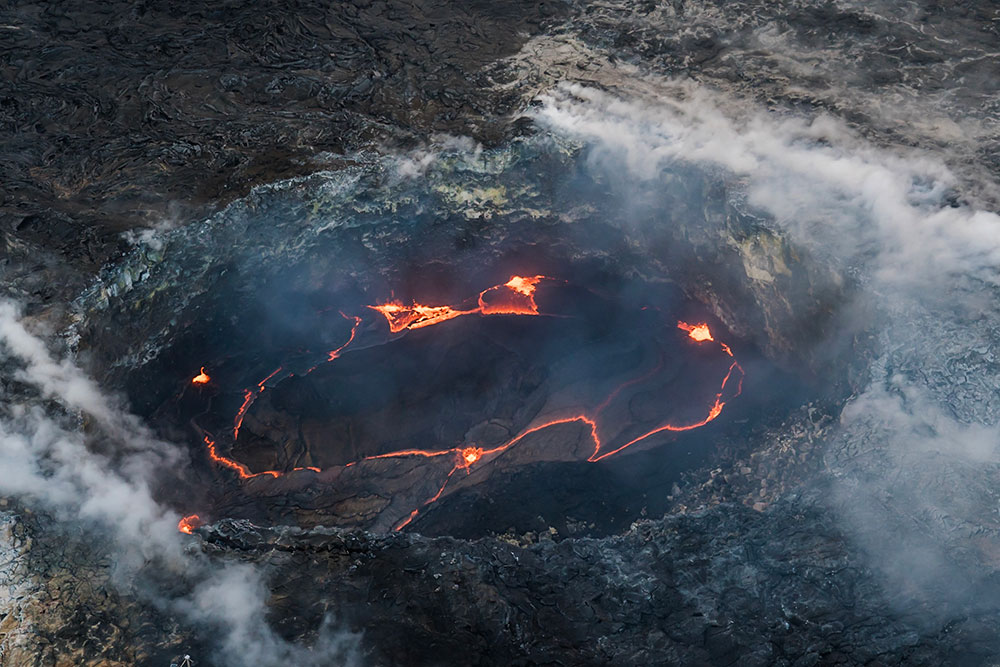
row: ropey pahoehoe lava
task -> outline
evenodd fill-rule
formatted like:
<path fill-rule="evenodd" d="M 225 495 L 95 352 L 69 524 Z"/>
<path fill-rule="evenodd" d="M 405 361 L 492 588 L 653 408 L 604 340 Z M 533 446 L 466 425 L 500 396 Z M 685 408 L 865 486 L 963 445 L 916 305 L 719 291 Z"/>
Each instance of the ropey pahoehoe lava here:
<path fill-rule="evenodd" d="M 371 460 L 412 457 L 440 460 L 449 469 L 438 491 L 396 523 L 394 529 L 399 530 L 410 524 L 423 508 L 438 501 L 456 472 L 463 471 L 469 474 L 474 466 L 488 465 L 499 456 L 539 432 L 563 425 L 576 424 L 583 427 L 594 448 L 585 461 L 592 463 L 602 461 L 658 434 L 683 432 L 700 428 L 719 417 L 728 402 L 740 395 L 745 374 L 728 344 L 715 340 L 708 323 L 663 323 L 684 333 L 690 343 L 696 345 L 712 344 L 731 359 L 713 401 L 705 407 L 703 419 L 685 423 L 676 423 L 665 420 L 637 435 L 621 441 L 604 436 L 601 416 L 614 404 L 625 387 L 644 381 L 658 369 L 631 379 L 620 385 L 593 406 L 537 419 L 518 434 L 497 446 L 482 446 L 476 443 L 463 443 L 458 446 L 438 448 L 408 448 L 363 457 L 345 464 L 344 469 Z M 483 289 L 473 300 L 457 305 L 430 305 L 413 302 L 409 304 L 394 300 L 366 307 L 383 316 L 391 334 L 401 335 L 409 331 L 435 326 L 466 316 L 487 316 L 544 317 L 535 299 L 536 290 L 542 281 L 557 287 L 564 282 L 544 275 L 524 276 L 514 275 L 505 283 Z M 208 456 L 214 464 L 233 472 L 242 480 L 264 477 L 277 478 L 296 471 L 322 472 L 314 466 L 295 467 L 284 470 L 268 470 L 252 471 L 247 465 L 219 452 L 216 436 L 203 430 L 202 436 Z M 238 438 L 243 420 L 249 408 L 275 378 L 288 378 L 294 374 L 281 367 L 277 368 L 254 386 L 244 390 L 244 399 L 233 420 L 233 443 Z M 333 362 L 342 356 L 356 339 L 363 317 L 341 313 L 342 317 L 352 322 L 350 333 L 343 344 L 325 354 L 323 362 Z M 203 523 L 198 514 L 190 514 L 179 521 L 178 530 L 190 534 Z M 190 383 L 197 385 L 209 383 L 211 379 L 203 366 Z M 305 374 L 311 373 L 318 366 L 312 366 Z"/>

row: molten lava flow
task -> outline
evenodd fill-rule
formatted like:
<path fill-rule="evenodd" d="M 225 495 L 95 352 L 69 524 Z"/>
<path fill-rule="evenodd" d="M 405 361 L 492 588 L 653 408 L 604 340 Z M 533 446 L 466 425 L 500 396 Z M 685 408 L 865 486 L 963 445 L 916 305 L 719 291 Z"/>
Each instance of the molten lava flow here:
<path fill-rule="evenodd" d="M 646 439 L 663 432 L 682 432 L 697 429 L 716 419 L 721 413 L 726 403 L 723 399 L 734 373 L 738 373 L 740 377 L 738 385 L 730 400 L 741 394 L 744 371 L 735 359 L 730 365 L 706 417 L 698 422 L 683 424 L 664 423 L 602 454 L 604 445 L 599 434 L 599 427 L 595 417 L 584 414 L 554 419 L 533 426 L 509 441 L 497 447 L 486 450 L 475 447 L 468 447 L 463 449 L 429 452 L 421 450 L 408 450 L 405 455 L 438 456 L 454 451 L 458 452 L 461 458 L 449 473 L 444 483 L 435 496 L 425 502 L 424 506 L 431 504 L 441 497 L 453 473 L 460 467 L 468 469 L 485 456 L 499 454 L 514 446 L 532 434 L 560 425 L 576 423 L 586 426 L 594 446 L 593 453 L 588 457 L 587 462 L 597 462 L 612 456 Z M 679 321 L 678 327 L 688 332 L 690 338 L 698 342 L 715 341 L 706 323 L 693 326 Z M 597 408 L 594 415 L 599 415 L 626 386 L 636 384 L 655 375 L 662 365 L 662 358 L 656 368 L 651 372 L 625 383 L 614 390 Z M 396 526 L 394 530 L 400 530 L 410 524 L 419 514 L 419 507 Z M 721 349 L 729 356 L 733 356 L 731 349 L 724 343 L 719 343 Z M 395 454 L 387 454 L 372 458 L 388 458 Z"/>
<path fill-rule="evenodd" d="M 479 293 L 476 307 L 463 309 L 450 306 L 432 306 L 416 303 L 407 306 L 398 301 L 394 301 L 369 307 L 385 317 L 392 333 L 398 333 L 408 329 L 415 329 L 435 325 L 461 316 L 477 314 L 482 315 L 538 315 L 539 311 L 534 296 L 537 286 L 546 276 L 537 275 L 528 277 L 514 276 L 506 283 L 488 288 Z"/>
<path fill-rule="evenodd" d="M 340 315 L 346 319 L 353 319 L 354 322 L 348 339 L 344 344 L 328 353 L 327 361 L 331 362 L 339 358 L 341 354 L 354 340 L 358 329 L 362 321 L 360 317 L 355 316 L 352 318 L 341 312 Z"/>
<path fill-rule="evenodd" d="M 501 314 L 516 315 L 538 315 L 539 311 L 534 299 L 534 294 L 539 282 L 547 277 L 538 275 L 529 277 L 513 276 L 507 283 L 489 288 L 480 293 L 478 300 L 478 311 L 484 315 L 497 315 Z"/>
<path fill-rule="evenodd" d="M 430 458 L 442 456 L 455 452 L 455 449 L 439 450 L 430 450 L 408 449 L 390 453 L 368 456 L 360 460 L 368 460 L 413 456 L 425 457 Z"/>
<path fill-rule="evenodd" d="M 677 327 L 687 332 L 690 338 L 698 342 L 713 341 L 714 340 L 707 324 L 703 323 L 695 325 L 691 325 L 679 320 Z"/>
<path fill-rule="evenodd" d="M 482 448 L 474 447 L 467 447 L 461 450 L 461 456 L 464 463 L 465 467 L 469 467 L 480 459 L 484 453 Z"/>
<path fill-rule="evenodd" d="M 198 514 L 193 514 L 184 517 L 178 522 L 178 531 L 188 534 L 193 534 L 194 530 L 201 526 L 202 522 Z"/>
<path fill-rule="evenodd" d="M 397 301 L 369 307 L 383 315 L 389 324 L 391 333 L 398 333 L 407 329 L 416 329 L 440 323 L 476 311 L 463 311 L 454 309 L 448 306 L 429 306 L 418 304 L 407 306 Z"/>
<path fill-rule="evenodd" d="M 204 367 L 201 367 L 199 374 L 193 377 L 191 381 L 194 384 L 205 384 L 209 382 L 211 378 L 205 372 Z"/>
<path fill-rule="evenodd" d="M 733 361 L 725 377 L 706 418 L 694 423 L 682 425 L 667 423 L 657 427 L 623 444 L 611 451 L 601 454 L 602 443 L 595 435 L 595 448 L 593 454 L 588 458 L 588 462 L 596 462 L 614 455 L 633 445 L 661 432 L 682 432 L 697 429 L 716 419 L 721 413 L 725 403 L 722 399 L 734 370 L 738 370 L 741 378 L 738 388 L 732 398 L 737 397 L 742 391 L 742 380 L 744 372 L 737 362 Z"/>
<path fill-rule="evenodd" d="M 412 522 L 419 514 L 419 509 L 414 509 L 405 519 L 396 525 L 393 529 L 395 531 L 400 531 Z"/>
<path fill-rule="evenodd" d="M 234 440 L 238 439 L 239 432 L 246 413 L 250 406 L 256 399 L 266 388 L 265 384 L 278 373 L 283 370 L 283 367 L 279 367 L 258 383 L 256 391 L 249 389 L 244 389 L 244 400 L 234 419 L 233 436 Z"/>
<path fill-rule="evenodd" d="M 602 442 L 598 418 L 625 388 L 651 379 L 661 371 L 664 360 L 662 356 L 654 369 L 617 387 L 592 412 L 557 418 L 533 425 L 506 443 L 490 449 L 472 446 L 436 450 L 410 449 L 368 456 L 346 464 L 345 469 L 366 461 L 392 458 L 413 457 L 436 458 L 451 457 L 452 467 L 437 492 L 420 506 L 425 507 L 440 499 L 455 471 L 464 469 L 471 474 L 471 467 L 511 448 L 531 435 L 556 426 L 576 423 L 586 428 L 584 432 L 593 443 L 593 453 L 585 460 L 596 463 L 660 433 L 690 431 L 704 426 L 719 416 L 727 402 L 740 395 L 745 374 L 727 343 L 716 341 L 706 323 L 692 325 L 679 320 L 676 327 L 687 332 L 689 338 L 698 343 L 716 342 L 724 353 L 733 359 L 717 393 L 703 420 L 685 424 L 664 423 L 617 446 Z M 432 326 L 461 316 L 475 314 L 540 315 L 534 297 L 538 284 L 548 277 L 537 275 L 528 277 L 514 276 L 506 283 L 488 288 L 479 293 L 476 306 L 463 309 L 449 306 L 429 306 L 415 303 L 409 306 L 397 301 L 368 307 L 384 316 L 392 333 Z M 316 467 L 298 468 L 283 472 L 269 470 L 253 473 L 245 465 L 219 454 L 214 440 L 208 435 L 203 435 L 209 458 L 219 465 L 235 472 L 240 479 L 267 477 L 277 478 L 289 472 L 301 470 L 320 471 Z M 257 384 L 256 390 L 246 388 L 243 402 L 234 419 L 233 437 L 237 438 L 244 417 L 251 404 L 265 389 L 266 383 L 281 371 L 281 366 Z M 348 340 L 341 346 L 329 352 L 327 361 L 335 361 L 353 342 L 362 321 L 361 317 L 353 317 L 354 322 Z M 183 518 L 178 527 L 183 532 L 191 532 L 201 523 L 196 514 Z M 419 507 L 394 527 L 399 530 L 409 525 L 421 512 Z M 197 383 L 209 382 L 203 368 L 201 374 L 191 381 Z M 735 374 L 740 376 L 735 392 L 728 388 Z M 353 318 L 341 313 L 347 319 Z"/>
<path fill-rule="evenodd" d="M 546 276 L 538 275 L 530 277 L 513 276 L 504 286 L 520 293 L 526 296 L 532 296 L 534 293 L 540 281 L 546 278 Z"/>
<path fill-rule="evenodd" d="M 215 441 L 206 434 L 203 439 L 207 447 L 207 451 L 210 459 L 221 466 L 228 468 L 236 472 L 240 479 L 248 479 L 259 476 L 259 474 L 254 474 L 244 465 L 238 462 L 220 455 L 217 451 Z M 279 474 L 275 472 L 270 476 L 277 477 Z"/>
<path fill-rule="evenodd" d="M 258 393 L 263 392 L 265 388 L 266 383 L 281 371 L 284 367 L 278 367 L 278 368 L 258 383 Z"/>
<path fill-rule="evenodd" d="M 206 445 L 207 451 L 210 459 L 222 467 L 228 468 L 234 471 L 240 479 L 251 479 L 264 476 L 278 478 L 290 472 L 309 470 L 315 472 L 321 472 L 320 468 L 311 466 L 303 467 L 296 467 L 286 471 L 268 470 L 257 472 L 258 473 L 251 472 L 247 466 L 229 458 L 223 456 L 218 453 L 215 442 L 210 436 L 206 435 L 202 437 Z"/>
<path fill-rule="evenodd" d="M 592 418 L 584 414 L 564 418 L 554 419 L 530 428 L 506 443 L 495 448 L 483 452 L 484 455 L 489 455 L 501 453 L 520 442 L 525 438 L 530 435 L 557 425 L 579 422 L 589 427 L 590 436 L 594 441 L 599 442 L 597 422 Z"/>
<path fill-rule="evenodd" d="M 356 337 L 359 328 L 362 322 L 362 318 L 355 316 L 350 316 L 341 311 L 339 314 L 344 318 L 348 320 L 353 320 L 352 327 L 348 338 L 346 342 L 337 348 L 328 352 L 326 357 L 323 361 L 328 363 L 340 358 L 341 354 L 352 344 Z M 305 371 L 304 375 L 309 375 L 318 368 L 320 364 L 316 364 Z"/>
<path fill-rule="evenodd" d="M 251 404 L 256 399 L 256 394 L 248 388 L 244 392 L 244 400 L 237 413 L 234 419 L 233 436 L 234 440 L 238 439 L 239 432 L 245 415 Z"/>
<path fill-rule="evenodd" d="M 441 486 L 435 495 L 423 503 L 423 507 L 432 504 L 440 498 L 452 476 L 456 472 L 460 466 L 456 465 L 450 470 Z M 394 531 L 398 531 L 410 524 L 419 514 L 419 508 L 413 510 L 406 518 L 394 527 Z"/>

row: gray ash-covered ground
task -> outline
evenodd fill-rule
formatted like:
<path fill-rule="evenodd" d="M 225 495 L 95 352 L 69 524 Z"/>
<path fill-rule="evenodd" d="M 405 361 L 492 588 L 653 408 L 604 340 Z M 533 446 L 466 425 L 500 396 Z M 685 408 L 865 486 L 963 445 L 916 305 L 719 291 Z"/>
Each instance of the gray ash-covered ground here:
<path fill-rule="evenodd" d="M 189 652 L 199 665 L 290 664 L 455 665 L 476 664 L 991 665 L 1000 659 L 1000 399 L 1000 314 L 996 313 L 1000 227 L 1000 10 L 991 2 L 545 2 L 541 3 L 10 3 L 0 10 L 0 266 L 6 302 L 0 305 L 0 512 L 0 664 L 170 664 Z M 330 528 L 315 507 L 278 494 L 265 512 L 232 475 L 206 464 L 185 412 L 168 405 L 206 348 L 234 396 L 270 371 L 275 350 L 336 342 L 343 332 L 254 326 L 252 321 L 317 305 L 287 298 L 315 293 L 340 303 L 440 274 L 470 293 L 550 246 L 566 268 L 585 266 L 599 281 L 663 282 L 752 353 L 747 402 L 730 406 L 697 440 L 699 462 L 676 466 L 670 443 L 600 465 L 565 462 L 506 470 L 444 498 L 402 532 Z M 214 492 L 234 511 L 185 536 L 174 528 L 184 505 L 210 506 Z M 514 511 L 495 507 L 504 494 L 523 498 Z M 571 481 L 542 489 L 553 473 Z"/>

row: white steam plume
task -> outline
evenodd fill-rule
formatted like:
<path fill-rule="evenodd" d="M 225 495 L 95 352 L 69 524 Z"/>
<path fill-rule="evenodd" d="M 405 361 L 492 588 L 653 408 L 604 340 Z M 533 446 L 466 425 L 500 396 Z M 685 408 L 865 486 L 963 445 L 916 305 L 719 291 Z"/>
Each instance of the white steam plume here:
<path fill-rule="evenodd" d="M 1000 315 L 995 308 L 1000 258 L 1000 216 L 956 201 L 957 181 L 942 157 L 910 149 L 874 146 L 832 116 L 801 117 L 748 109 L 748 104 L 685 82 L 658 88 L 671 92 L 641 99 L 625 99 L 576 85 L 564 85 L 543 97 L 535 119 L 553 132 L 580 139 L 589 148 L 589 166 L 629 197 L 649 197 L 668 170 L 690 169 L 719 174 L 795 246 L 803 247 L 856 278 L 865 300 L 877 304 L 877 319 L 865 324 L 878 335 L 879 346 L 869 382 L 842 412 L 840 426 L 829 442 L 827 474 L 835 489 L 831 498 L 847 533 L 872 554 L 873 565 L 889 577 L 888 590 L 908 590 L 921 599 L 972 604 L 973 582 L 998 570 L 989 548 L 977 546 L 1000 538 L 1000 524 L 993 490 L 1000 481 L 1000 364 L 992 351 L 1000 339 Z"/>
<path fill-rule="evenodd" d="M 165 568 L 196 583 L 195 592 L 188 598 L 175 599 L 147 590 L 151 603 L 178 612 L 194 627 L 211 627 L 220 644 L 219 664 L 245 665 L 250 658 L 260 665 L 355 664 L 357 638 L 326 624 L 311 649 L 287 643 L 275 634 L 265 621 L 267 596 L 263 573 L 249 566 L 220 565 L 182 547 L 190 540 L 177 531 L 178 514 L 158 503 L 150 490 L 156 471 L 181 459 L 178 449 L 155 438 L 139 420 L 125 411 L 68 359 L 56 361 L 42 340 L 28 331 L 15 304 L 0 301 L 0 364 L 18 367 L 13 377 L 35 388 L 40 395 L 88 418 L 99 428 L 95 436 L 109 442 L 115 458 L 94 451 L 73 414 L 59 414 L 21 392 L 4 396 L 4 412 L 0 419 L 0 495 L 16 497 L 29 506 L 46 510 L 61 522 L 97 525 L 100 533 L 112 536 L 117 580 L 126 585 L 147 566 Z"/>
<path fill-rule="evenodd" d="M 628 101 L 578 85 L 564 85 L 542 98 L 543 106 L 537 113 L 538 121 L 558 132 L 572 135 L 591 143 L 593 164 L 623 168 L 630 176 L 649 181 L 658 179 L 666 166 L 684 164 L 717 167 L 746 180 L 750 203 L 769 213 L 799 244 L 835 249 L 841 259 L 855 261 L 877 251 L 879 258 L 872 265 L 877 279 L 899 286 L 927 286 L 952 275 L 976 276 L 996 284 L 1000 253 L 1000 215 L 965 207 L 948 207 L 942 199 L 957 180 L 940 159 L 913 151 L 893 153 L 869 144 L 831 116 L 804 118 L 745 112 L 745 105 L 690 84 L 678 84 L 678 96 L 649 102 Z"/>

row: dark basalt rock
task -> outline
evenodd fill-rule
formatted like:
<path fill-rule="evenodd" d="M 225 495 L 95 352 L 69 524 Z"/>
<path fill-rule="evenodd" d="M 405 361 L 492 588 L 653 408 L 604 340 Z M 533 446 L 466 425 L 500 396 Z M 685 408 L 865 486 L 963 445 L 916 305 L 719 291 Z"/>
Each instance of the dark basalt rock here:
<path fill-rule="evenodd" d="M 251 6 L 211 2 L 177 4 L 145 1 L 66 5 L 62 3 L 16 3 L 1 10 L 0 126 L 5 137 L 0 166 L 6 192 L 0 204 L 0 224 L 13 264 L 7 264 L 8 280 L 19 277 L 25 291 L 42 290 L 46 300 L 65 298 L 84 285 L 90 273 L 122 251 L 121 232 L 143 225 L 182 223 L 216 209 L 248 191 L 251 186 L 321 169 L 337 162 L 322 156 L 375 144 L 412 143 L 437 132 L 492 141 L 501 135 L 505 115 L 513 110 L 510 93 L 493 90 L 494 81 L 479 71 L 486 64 L 516 53 L 524 41 L 567 10 L 563 2 L 448 2 L 268 3 Z M 51 264 L 47 285 L 38 285 L 39 262 Z"/>
<path fill-rule="evenodd" d="M 269 563 L 281 603 L 273 612 L 278 627 L 291 636 L 299 636 L 318 624 L 327 599 L 339 600 L 353 627 L 362 628 L 372 664 L 455 665 L 564 664 L 587 665 L 704 664 L 775 665 L 830 664 L 937 664 L 944 653 L 957 664 L 980 664 L 997 650 L 996 640 L 985 639 L 1000 628 L 994 616 L 985 613 L 948 619 L 933 629 L 895 613 L 879 584 L 844 540 L 818 491 L 805 495 L 789 494 L 763 514 L 729 503 L 683 516 L 638 523 L 620 537 L 541 542 L 528 548 L 494 540 L 465 541 L 400 534 L 382 536 L 320 529 L 309 531 L 260 527 L 244 522 L 223 521 L 199 531 L 207 551 Z"/>

